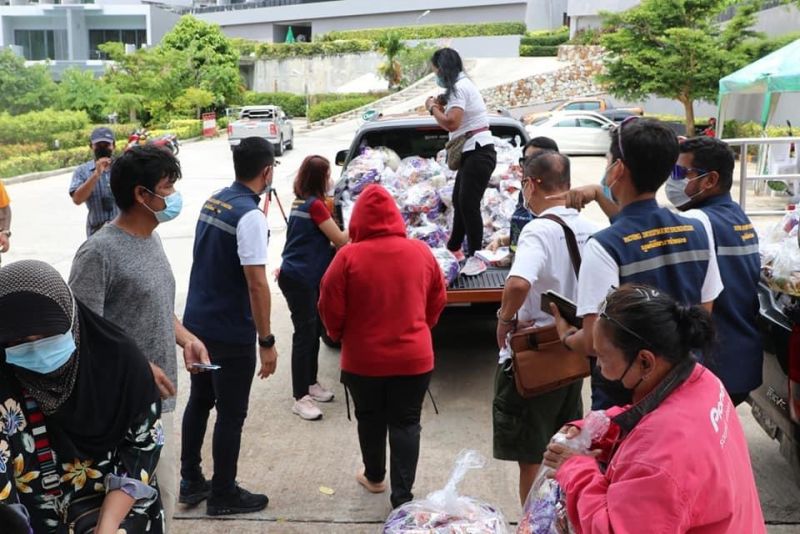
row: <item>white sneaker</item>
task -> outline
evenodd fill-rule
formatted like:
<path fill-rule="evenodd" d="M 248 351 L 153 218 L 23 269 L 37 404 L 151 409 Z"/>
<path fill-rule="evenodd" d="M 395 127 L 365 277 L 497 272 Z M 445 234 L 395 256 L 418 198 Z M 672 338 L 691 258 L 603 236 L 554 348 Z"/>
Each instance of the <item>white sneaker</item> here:
<path fill-rule="evenodd" d="M 292 408 L 293 413 L 306 420 L 320 420 L 323 416 L 321 410 L 317 407 L 313 399 L 308 395 L 295 402 Z"/>
<path fill-rule="evenodd" d="M 461 269 L 460 274 L 467 276 L 475 276 L 479 275 L 487 270 L 487 266 L 483 261 L 473 255 L 472 257 L 469 257 L 464 265 Z"/>
<path fill-rule="evenodd" d="M 309 395 L 314 401 L 319 402 L 331 402 L 334 398 L 334 393 L 331 391 L 324 388 L 317 382 L 309 387 Z"/>

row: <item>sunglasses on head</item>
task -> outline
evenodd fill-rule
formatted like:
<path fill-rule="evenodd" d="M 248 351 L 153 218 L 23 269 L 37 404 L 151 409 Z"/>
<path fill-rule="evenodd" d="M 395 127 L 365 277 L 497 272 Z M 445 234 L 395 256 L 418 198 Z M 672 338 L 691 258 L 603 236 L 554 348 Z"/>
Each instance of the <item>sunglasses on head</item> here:
<path fill-rule="evenodd" d="M 625 160 L 625 158 L 622 140 L 622 132 L 624 125 L 634 120 L 639 118 L 639 116 L 633 115 L 626 118 L 617 126 L 616 131 L 617 139 L 621 157 L 620 159 Z"/>
<path fill-rule="evenodd" d="M 606 310 L 610 294 L 617 290 L 613 286 L 607 297 L 606 297 L 600 307 L 598 314 L 601 318 L 612 323 L 617 327 L 644 344 L 645 346 L 653 348 L 654 345 L 628 327 L 609 315 Z M 641 288 L 638 287 L 633 289 L 646 301 L 649 301 L 653 298 L 657 297 L 659 294 L 656 290 Z"/>
<path fill-rule="evenodd" d="M 682 180 L 688 177 L 688 174 L 692 172 L 696 173 L 697 177 L 701 175 L 707 174 L 709 171 L 699 168 L 690 167 L 686 167 L 679 165 L 675 165 L 671 174 L 671 178 L 675 180 Z"/>

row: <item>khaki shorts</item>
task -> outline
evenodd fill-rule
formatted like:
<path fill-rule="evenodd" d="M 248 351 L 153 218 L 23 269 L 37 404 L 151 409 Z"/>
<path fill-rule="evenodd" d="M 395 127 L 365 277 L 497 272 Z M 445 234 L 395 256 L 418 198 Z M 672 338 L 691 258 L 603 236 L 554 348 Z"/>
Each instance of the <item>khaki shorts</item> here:
<path fill-rule="evenodd" d="M 497 459 L 532 464 L 541 464 L 543 453 L 551 438 L 564 424 L 582 418 L 583 412 L 581 393 L 582 380 L 556 390 L 528 399 L 522 398 L 517 392 L 512 372 L 504 370 L 512 364 L 508 362 L 498 365 L 495 375 L 495 392 L 493 404 L 493 456 Z"/>

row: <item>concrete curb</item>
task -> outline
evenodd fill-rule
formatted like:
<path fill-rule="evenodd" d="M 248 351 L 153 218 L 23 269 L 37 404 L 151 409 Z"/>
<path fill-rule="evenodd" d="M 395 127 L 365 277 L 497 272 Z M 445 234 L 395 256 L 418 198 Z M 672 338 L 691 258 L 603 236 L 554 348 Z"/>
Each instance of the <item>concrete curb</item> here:
<path fill-rule="evenodd" d="M 67 168 L 56 169 L 25 174 L 7 178 L 0 178 L 0 181 L 5 185 L 11 185 L 44 179 L 54 176 L 74 171 L 78 166 L 65 167 Z M 181 145 L 193 143 L 207 138 L 200 136 L 181 141 L 180 142 Z"/>

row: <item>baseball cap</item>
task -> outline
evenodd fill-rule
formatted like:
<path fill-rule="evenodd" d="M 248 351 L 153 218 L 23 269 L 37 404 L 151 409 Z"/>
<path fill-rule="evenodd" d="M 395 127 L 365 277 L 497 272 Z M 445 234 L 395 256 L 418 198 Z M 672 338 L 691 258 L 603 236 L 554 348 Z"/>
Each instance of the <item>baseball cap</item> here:
<path fill-rule="evenodd" d="M 109 128 L 105 127 L 100 127 L 94 129 L 91 134 L 90 139 L 91 143 L 102 142 L 114 143 L 115 139 L 113 131 Z"/>

